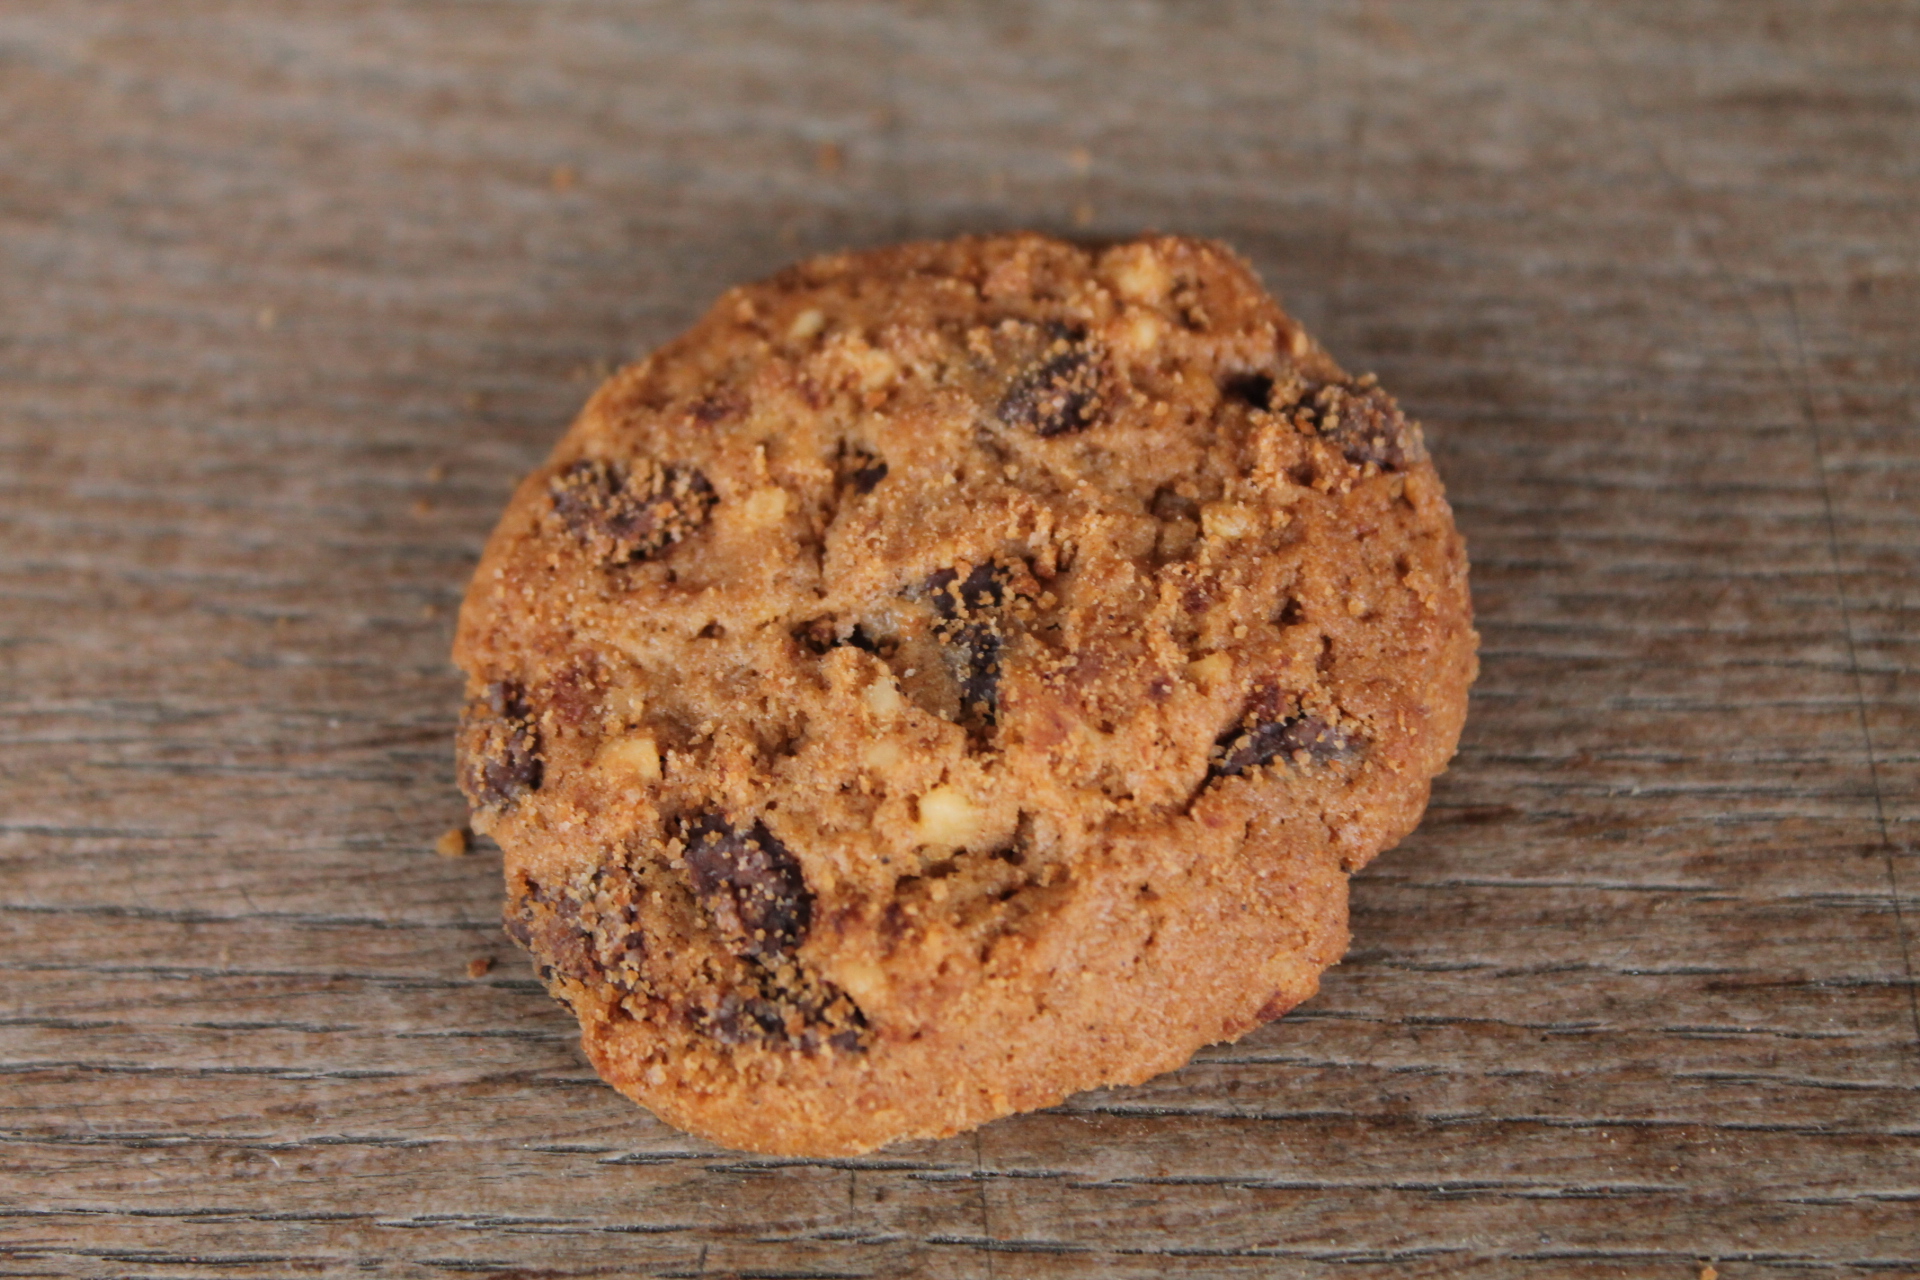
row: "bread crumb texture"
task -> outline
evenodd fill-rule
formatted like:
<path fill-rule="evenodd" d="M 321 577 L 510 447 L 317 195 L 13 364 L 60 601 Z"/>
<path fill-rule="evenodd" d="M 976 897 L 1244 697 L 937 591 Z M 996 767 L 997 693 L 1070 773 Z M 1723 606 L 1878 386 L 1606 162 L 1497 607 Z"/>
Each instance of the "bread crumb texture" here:
<path fill-rule="evenodd" d="M 1476 665 L 1465 552 L 1418 428 L 1374 380 L 1344 375 L 1222 245 L 1166 236 L 1090 248 L 1023 233 L 821 257 L 725 295 L 691 331 L 602 385 L 546 464 L 522 483 L 488 545 L 462 608 L 454 656 L 469 677 L 458 764 L 474 825 L 505 849 L 507 929 L 582 1023 L 584 1049 L 604 1078 L 672 1123 L 732 1147 L 782 1154 L 858 1153 L 899 1138 L 942 1136 L 1094 1086 L 1143 1081 L 1306 1000 L 1346 946 L 1346 876 L 1411 830 L 1457 742 Z"/>

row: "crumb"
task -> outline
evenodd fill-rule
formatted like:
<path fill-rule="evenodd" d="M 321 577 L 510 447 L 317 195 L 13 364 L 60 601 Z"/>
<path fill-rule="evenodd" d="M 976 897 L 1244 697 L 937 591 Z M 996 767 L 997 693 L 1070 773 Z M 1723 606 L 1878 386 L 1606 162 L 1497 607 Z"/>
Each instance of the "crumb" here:
<path fill-rule="evenodd" d="M 478 956 L 469 960 L 466 967 L 466 971 L 469 978 L 476 979 L 483 977 L 492 969 L 495 960 L 490 956 Z"/>
<path fill-rule="evenodd" d="M 469 852 L 470 842 L 468 831 L 460 826 L 447 829 L 435 842 L 435 852 L 442 857 L 455 858 L 464 856 Z"/>

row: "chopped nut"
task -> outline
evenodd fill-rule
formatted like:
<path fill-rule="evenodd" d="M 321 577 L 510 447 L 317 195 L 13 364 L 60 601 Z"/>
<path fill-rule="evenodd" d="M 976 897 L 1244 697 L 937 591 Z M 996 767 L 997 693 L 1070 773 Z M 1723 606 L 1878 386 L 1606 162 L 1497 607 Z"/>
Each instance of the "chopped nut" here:
<path fill-rule="evenodd" d="M 601 768 L 631 781 L 643 783 L 658 782 L 662 776 L 659 751 L 654 739 L 647 735 L 634 735 L 613 740 L 603 746 L 596 757 L 596 762 Z"/>
<path fill-rule="evenodd" d="M 1232 658 L 1224 652 L 1216 652 L 1187 664 L 1187 675 L 1205 689 L 1213 689 L 1228 679 L 1232 672 Z"/>
<path fill-rule="evenodd" d="M 1258 531 L 1258 521 L 1256 515 L 1238 502 L 1216 501 L 1202 504 L 1200 513 L 1202 529 L 1209 538 L 1234 539 L 1250 536 Z"/>
<path fill-rule="evenodd" d="M 1132 312 L 1122 321 L 1115 336 L 1116 345 L 1124 350 L 1137 355 L 1144 354 L 1155 349 L 1164 337 L 1166 326 L 1164 321 L 1153 312 L 1143 310 Z M 1164 410 L 1164 402 L 1158 402 L 1154 408 Z"/>
<path fill-rule="evenodd" d="M 923 794 L 918 800 L 918 819 L 915 833 L 919 843 L 963 849 L 976 841 L 985 829 L 987 815 L 970 798 L 954 787 L 943 785 L 934 788 Z"/>
<path fill-rule="evenodd" d="M 1151 306 L 1162 304 L 1173 285 L 1172 274 L 1163 257 L 1150 245 L 1134 243 L 1108 253 L 1105 265 L 1113 288 L 1126 301 Z"/>
<path fill-rule="evenodd" d="M 877 964 L 864 958 L 844 955 L 837 963 L 834 973 L 839 985 L 850 994 L 857 1003 L 866 1004 L 875 1002 L 885 994 L 887 987 L 886 972 Z"/>
<path fill-rule="evenodd" d="M 799 313 L 790 324 L 787 334 L 789 340 L 795 342 L 805 342 L 820 333 L 825 324 L 825 317 L 821 310 L 810 308 Z"/>
<path fill-rule="evenodd" d="M 891 677 L 881 677 L 865 688 L 864 696 L 869 710 L 877 717 L 884 719 L 898 715 L 906 705 Z"/>
<path fill-rule="evenodd" d="M 741 507 L 741 518 L 749 528 L 758 528 L 775 524 L 785 516 L 789 503 L 787 491 L 776 485 L 760 487 L 747 496 Z"/>
<path fill-rule="evenodd" d="M 862 749 L 862 762 L 869 768 L 880 773 L 892 772 L 903 764 L 906 756 L 897 743 L 883 739 L 870 742 Z"/>

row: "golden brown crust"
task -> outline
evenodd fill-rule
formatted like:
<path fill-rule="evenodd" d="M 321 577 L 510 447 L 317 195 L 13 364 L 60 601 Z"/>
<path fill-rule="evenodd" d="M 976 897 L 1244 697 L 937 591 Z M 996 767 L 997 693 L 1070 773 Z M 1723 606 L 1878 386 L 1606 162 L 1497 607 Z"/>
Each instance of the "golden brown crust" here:
<path fill-rule="evenodd" d="M 508 925 L 582 1021 L 585 1049 L 605 1078 L 673 1123 L 736 1147 L 787 1154 L 857 1153 L 904 1136 L 940 1136 L 1092 1086 L 1143 1080 L 1304 1001 L 1345 947 L 1346 875 L 1411 830 L 1457 741 L 1475 668 L 1465 552 L 1417 428 L 1370 379 L 1349 380 L 1221 245 L 1164 236 L 1094 249 L 1013 234 L 820 258 L 724 296 L 690 332 L 601 386 L 547 464 L 522 484 L 491 540 L 463 606 L 454 656 L 470 677 L 460 770 L 476 819 L 507 851 Z"/>

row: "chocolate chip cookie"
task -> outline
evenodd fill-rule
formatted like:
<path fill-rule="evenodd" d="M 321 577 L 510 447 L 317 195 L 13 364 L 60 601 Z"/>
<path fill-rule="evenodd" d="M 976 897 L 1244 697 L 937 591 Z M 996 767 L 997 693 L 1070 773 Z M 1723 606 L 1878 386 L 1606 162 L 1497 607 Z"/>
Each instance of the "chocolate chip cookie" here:
<path fill-rule="evenodd" d="M 691 331 L 602 385 L 547 463 L 521 485 L 489 543 L 462 608 L 455 657 L 469 677 L 458 768 L 476 825 L 506 851 L 507 928 L 581 1023 L 585 1050 L 605 1079 L 673 1123 L 733 1147 L 789 1154 L 859 1153 L 900 1137 L 945 1135 L 1097 1085 L 1143 1081 L 1306 1000 L 1346 946 L 1347 875 L 1411 830 L 1457 742 L 1476 665 L 1464 550 L 1417 426 L 1373 379 L 1345 375 L 1222 245 L 1167 236 L 1094 247 L 1008 234 L 821 257 L 725 295 Z"/>

